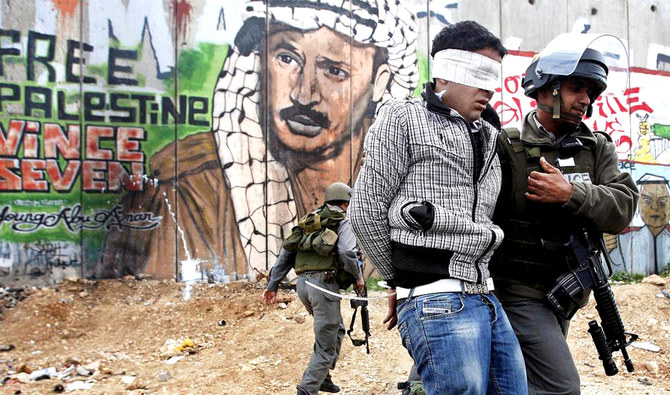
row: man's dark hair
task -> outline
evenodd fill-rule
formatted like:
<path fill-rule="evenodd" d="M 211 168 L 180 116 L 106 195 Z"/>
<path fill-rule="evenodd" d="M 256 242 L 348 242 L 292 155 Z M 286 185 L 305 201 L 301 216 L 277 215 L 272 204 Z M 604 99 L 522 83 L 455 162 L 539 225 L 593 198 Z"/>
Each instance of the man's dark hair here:
<path fill-rule="evenodd" d="M 447 49 L 455 49 L 473 52 L 481 49 L 492 48 L 498 52 L 502 58 L 508 53 L 499 39 L 484 27 L 476 22 L 472 21 L 463 21 L 455 24 L 444 27 L 435 37 L 432 42 L 431 57 L 434 57 L 437 52 Z"/>

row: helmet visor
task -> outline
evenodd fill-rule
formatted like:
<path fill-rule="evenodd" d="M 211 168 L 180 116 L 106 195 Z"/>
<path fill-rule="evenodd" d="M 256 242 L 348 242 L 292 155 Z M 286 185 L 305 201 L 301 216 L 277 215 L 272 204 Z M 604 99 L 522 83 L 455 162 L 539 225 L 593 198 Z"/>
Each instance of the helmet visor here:
<path fill-rule="evenodd" d="M 553 39 L 539 55 L 539 61 L 536 69 L 538 73 L 562 76 L 571 75 L 577 66 L 584 52 L 589 48 L 599 51 L 604 57 L 606 66 L 610 69 L 628 68 L 628 52 L 625 45 L 618 37 L 608 34 L 586 34 L 564 33 Z"/>

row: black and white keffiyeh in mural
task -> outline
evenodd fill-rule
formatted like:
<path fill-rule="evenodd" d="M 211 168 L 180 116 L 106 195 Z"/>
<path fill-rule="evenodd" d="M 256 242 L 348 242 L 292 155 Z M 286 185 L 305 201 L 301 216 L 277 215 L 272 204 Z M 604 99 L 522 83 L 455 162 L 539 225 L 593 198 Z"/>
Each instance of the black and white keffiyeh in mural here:
<path fill-rule="evenodd" d="M 225 62 L 213 97 L 213 128 L 217 141 L 219 154 L 234 207 L 236 220 L 249 265 L 256 268 L 265 268 L 266 258 L 270 263 L 279 250 L 282 238 L 296 221 L 297 211 L 287 169 L 267 151 L 260 115 L 261 65 L 260 45 L 262 40 L 264 23 L 253 28 L 240 30 Z M 417 30 L 413 15 L 396 0 L 270 0 L 250 0 L 245 5 L 245 24 L 250 21 L 259 21 L 284 24 L 293 28 L 307 31 L 327 27 L 364 45 L 371 44 L 387 50 L 392 79 L 380 103 L 392 97 L 406 97 L 411 95 L 419 80 L 416 52 Z"/>

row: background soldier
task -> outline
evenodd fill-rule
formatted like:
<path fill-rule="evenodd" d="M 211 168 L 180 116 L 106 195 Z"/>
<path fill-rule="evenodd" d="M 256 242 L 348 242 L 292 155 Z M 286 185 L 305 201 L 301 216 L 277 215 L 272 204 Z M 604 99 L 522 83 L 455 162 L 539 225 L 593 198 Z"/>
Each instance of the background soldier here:
<path fill-rule="evenodd" d="M 337 233 L 337 242 L 336 249 L 324 255 L 324 251 L 317 251 L 313 248 L 304 248 L 308 230 L 295 232 L 287 240 L 271 272 L 270 280 L 262 295 L 266 303 L 275 303 L 279 283 L 293 267 L 298 275 L 296 289 L 300 300 L 314 319 L 314 331 L 315 339 L 312 357 L 303 375 L 301 384 L 297 388 L 297 394 L 315 394 L 319 391 L 332 392 L 339 392 L 340 388 L 332 382 L 329 369 L 334 369 L 345 333 L 345 329 L 340 309 L 340 298 L 326 293 L 308 285 L 309 282 L 337 294 L 339 287 L 347 288 L 349 284 L 341 284 L 337 281 L 348 274 L 353 280 L 355 288 L 360 292 L 364 287 L 363 275 L 358 265 L 358 254 L 355 237 L 348 219 L 344 218 L 351 196 L 351 187 L 338 181 L 328 187 L 325 194 L 325 205 L 314 212 L 319 214 L 319 222 L 323 224 L 330 220 Z M 294 245 L 288 246 L 294 234 L 302 235 Z M 303 218 L 300 226 L 308 228 L 310 224 Z M 295 250 L 297 244 L 302 245 Z"/>

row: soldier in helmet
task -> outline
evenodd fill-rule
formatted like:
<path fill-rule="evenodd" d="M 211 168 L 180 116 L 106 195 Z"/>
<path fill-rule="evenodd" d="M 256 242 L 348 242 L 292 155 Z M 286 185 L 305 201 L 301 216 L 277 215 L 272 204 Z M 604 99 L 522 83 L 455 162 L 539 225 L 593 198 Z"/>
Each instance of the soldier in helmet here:
<path fill-rule="evenodd" d="M 345 216 L 351 196 L 351 187 L 341 182 L 337 182 L 330 185 L 325 191 L 324 205 L 302 218 L 289 237 L 285 241 L 283 247 L 271 272 L 270 280 L 262 295 L 267 304 L 275 303 L 279 283 L 293 267 L 298 276 L 296 287 L 298 296 L 309 313 L 313 315 L 315 340 L 311 359 L 303 375 L 301 384 L 297 386 L 298 394 L 316 394 L 320 391 L 337 393 L 341 390 L 333 383 L 329 370 L 334 369 L 340 350 L 345 331 L 340 309 L 340 299 L 307 284 L 308 282 L 326 290 L 337 293 L 339 288 L 348 288 L 352 283 L 359 293 L 365 286 L 363 274 L 358 263 L 358 250 L 356 246 L 356 240 L 349 221 Z"/>
<path fill-rule="evenodd" d="M 628 225 L 634 214 L 638 193 L 630 175 L 619 171 L 615 147 L 608 134 L 591 131 L 581 119 L 591 114 L 592 104 L 606 88 L 608 71 L 603 54 L 587 47 L 583 52 L 574 55 L 574 65 L 562 71 L 540 56 L 532 61 L 522 82 L 526 95 L 537 101 L 537 108 L 525 117 L 521 130 L 507 129 L 498 137 L 498 148 L 503 177 L 502 187 L 493 221 L 504 230 L 505 237 L 490 266 L 495 282 L 495 292 L 502 304 L 522 347 L 529 384 L 529 393 L 558 394 L 580 394 L 580 380 L 566 341 L 570 318 L 557 313 L 549 304 L 546 296 L 560 276 L 569 270 L 566 262 L 567 250 L 550 248 L 568 240 L 572 230 L 585 229 L 602 232 L 618 233 Z M 588 301 L 589 292 L 584 292 L 581 300 L 575 302 L 573 314 Z M 565 59 L 575 50 L 563 52 L 559 49 L 548 56 Z"/>

